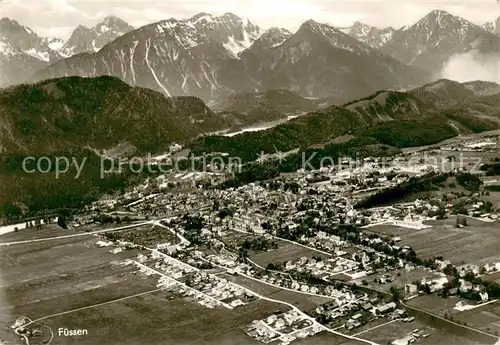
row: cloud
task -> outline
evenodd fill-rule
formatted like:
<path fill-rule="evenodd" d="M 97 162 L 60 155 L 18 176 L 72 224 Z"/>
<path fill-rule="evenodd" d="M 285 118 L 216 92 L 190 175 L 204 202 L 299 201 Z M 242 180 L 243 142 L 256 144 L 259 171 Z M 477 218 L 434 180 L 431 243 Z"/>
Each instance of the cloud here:
<path fill-rule="evenodd" d="M 454 80 L 461 82 L 473 81 L 477 80 L 490 81 L 500 83 L 500 56 L 496 55 L 486 55 L 482 54 L 477 51 L 471 51 L 466 53 L 453 56 L 444 67 L 441 74 L 443 78 Z"/>

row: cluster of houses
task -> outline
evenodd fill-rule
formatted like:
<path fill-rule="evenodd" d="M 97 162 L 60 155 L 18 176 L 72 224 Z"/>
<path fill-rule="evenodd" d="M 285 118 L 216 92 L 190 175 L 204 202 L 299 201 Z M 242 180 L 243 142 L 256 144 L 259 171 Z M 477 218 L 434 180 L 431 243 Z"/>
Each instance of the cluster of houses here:
<path fill-rule="evenodd" d="M 348 331 L 358 328 L 371 322 L 379 318 L 384 317 L 390 320 L 401 319 L 406 315 L 406 311 L 402 309 L 394 302 L 385 302 L 377 296 L 369 296 L 366 294 L 344 305 L 339 305 L 334 301 L 318 306 L 315 310 L 315 314 L 317 318 L 326 322 L 332 327 L 338 328 L 343 326 Z"/>
<path fill-rule="evenodd" d="M 360 211 L 354 208 L 355 204 L 367 195 L 405 181 L 411 176 L 421 176 L 435 169 L 424 162 L 408 165 L 408 158 L 395 158 L 390 166 L 384 166 L 376 159 L 365 159 L 362 164 L 343 162 L 348 168 L 324 167 L 315 171 L 300 172 L 263 183 L 251 183 L 235 188 L 192 188 L 186 191 L 170 191 L 172 182 L 200 181 L 200 175 L 212 173 L 183 173 L 165 175 L 125 193 L 113 200 L 104 200 L 94 206 L 107 208 L 119 206 L 131 213 L 154 218 L 169 218 L 174 220 L 163 224 L 177 234 L 185 235 L 183 223 L 177 220 L 184 215 L 197 216 L 202 222 L 198 247 L 185 245 L 171 249 L 158 247 L 172 255 L 182 251 L 183 260 L 195 265 L 207 262 L 226 269 L 231 274 L 243 274 L 270 284 L 304 293 L 329 296 L 336 300 L 320 312 L 332 319 L 343 319 L 347 329 L 359 328 L 367 319 L 366 315 L 397 314 L 395 305 L 368 301 L 357 302 L 359 296 L 348 289 L 338 289 L 327 283 L 341 276 L 353 281 L 384 271 L 383 275 L 377 277 L 379 284 L 392 284 L 397 270 L 413 271 L 414 265 L 408 257 L 413 251 L 399 243 L 402 239 L 376 236 L 367 229 L 374 225 L 386 224 L 418 231 L 428 227 L 425 222 L 444 212 L 451 213 L 454 204 L 445 200 L 417 200 L 412 202 Z M 253 262 L 242 260 L 237 248 L 228 248 L 225 239 L 234 232 L 238 232 L 272 241 L 284 238 L 330 254 L 321 258 L 299 257 L 283 262 L 280 266 L 281 273 L 268 270 L 262 275 L 263 267 L 257 268 Z M 206 303 L 245 303 L 248 297 L 238 298 L 240 291 L 232 291 L 231 284 L 218 281 L 209 276 L 210 283 L 200 280 L 197 274 L 190 278 L 187 291 L 196 290 Z M 406 297 L 419 295 L 423 287 L 432 293 L 443 290 L 450 282 L 450 277 L 439 273 L 444 268 L 440 266 L 436 269 L 427 267 L 429 275 L 415 283 L 402 283 Z M 158 260 L 155 267 L 171 278 L 185 282 L 186 274 L 180 266 L 177 270 Z M 470 206 L 471 216 L 496 219 L 495 213 L 484 213 L 484 202 L 478 198 Z M 478 292 L 483 300 L 489 299 L 482 289 L 460 276 L 460 290 Z M 262 338 L 273 339 L 272 334 L 280 336 L 276 329 L 264 326 L 253 329 Z M 324 286 L 295 278 L 303 273 L 325 281 Z M 499 270 L 500 263 L 491 262 L 479 269 L 477 274 Z M 163 284 L 172 284 L 171 279 L 162 279 Z M 349 233 L 349 225 L 360 232 Z M 348 234 L 332 231 L 345 228 Z M 464 267 L 458 273 L 471 271 Z M 459 293 L 451 289 L 450 294 Z"/>
<path fill-rule="evenodd" d="M 278 310 L 277 312 L 261 320 L 255 320 L 245 328 L 246 333 L 253 338 L 259 341 L 267 344 L 272 342 L 279 341 L 283 345 L 288 344 L 297 339 L 302 339 L 316 334 L 322 331 L 323 329 L 300 313 L 294 310 L 282 313 Z"/>

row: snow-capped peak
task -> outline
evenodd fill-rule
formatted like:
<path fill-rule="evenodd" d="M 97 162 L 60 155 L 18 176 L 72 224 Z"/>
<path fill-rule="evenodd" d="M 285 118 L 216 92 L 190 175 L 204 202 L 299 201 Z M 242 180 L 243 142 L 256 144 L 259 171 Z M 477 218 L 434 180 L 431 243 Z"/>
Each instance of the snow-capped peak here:
<path fill-rule="evenodd" d="M 467 30 L 473 27 L 476 27 L 476 25 L 465 19 L 461 17 L 453 15 L 445 11 L 441 10 L 434 10 L 408 29 L 409 30 L 416 28 L 419 29 L 426 29 L 431 31 L 440 30 L 444 30 L 460 28 L 463 30 Z"/>
<path fill-rule="evenodd" d="M 488 22 L 483 25 L 483 28 L 487 30 L 487 31 L 497 35 L 500 35 L 500 17 L 498 17 L 496 21 L 494 21 Z"/>
<path fill-rule="evenodd" d="M 22 25 L 16 21 L 8 18 L 2 18 L 0 21 L 0 38 L 3 42 L 2 46 L 5 51 L 7 51 L 9 56 L 12 56 L 13 52 L 19 55 L 25 54 L 44 62 L 52 61 L 62 57 L 49 45 L 48 40 L 37 35 L 34 31 L 27 27 Z"/>
<path fill-rule="evenodd" d="M 328 36 L 334 34 L 343 34 L 342 32 L 327 24 L 317 22 L 313 19 L 309 19 L 301 25 L 300 29 L 306 29 L 311 31 L 322 36 Z"/>
<path fill-rule="evenodd" d="M 373 29 L 376 29 L 374 27 L 364 24 L 358 21 L 356 21 L 353 25 L 351 29 L 351 32 L 356 34 L 359 35 L 365 36 L 369 34 Z"/>
<path fill-rule="evenodd" d="M 284 28 L 272 27 L 263 33 L 259 40 L 264 46 L 271 48 L 276 47 L 284 43 L 292 34 L 291 32 Z"/>
<path fill-rule="evenodd" d="M 222 44 L 227 51 L 236 58 L 238 58 L 239 53 L 249 47 L 260 37 L 262 33 L 259 27 L 254 25 L 246 18 L 242 18 L 232 13 L 226 13 L 221 16 L 215 16 L 205 13 L 200 13 L 192 17 L 183 21 L 185 23 L 199 31 L 201 35 L 207 36 L 213 41 L 217 43 Z"/>
<path fill-rule="evenodd" d="M 18 52 L 9 42 L 8 42 L 0 40 L 0 56 L 1 58 L 5 58 L 7 59 L 12 57 L 19 53 Z"/>
<path fill-rule="evenodd" d="M 322 40 L 329 43 L 333 47 L 354 52 L 358 54 L 372 51 L 372 49 L 358 40 L 327 24 L 319 23 L 313 20 L 309 20 L 302 24 L 297 34 L 303 35 L 305 32 L 306 37 L 311 37 L 311 35 L 318 37 Z"/>
<path fill-rule="evenodd" d="M 121 19 L 115 16 L 106 16 L 101 22 L 90 28 L 80 25 L 74 30 L 70 38 L 61 49 L 61 53 L 66 56 L 70 56 L 78 53 L 87 52 L 94 52 L 100 50 L 103 46 L 130 31 L 134 29 L 134 28 Z"/>
<path fill-rule="evenodd" d="M 186 20 L 189 23 L 195 24 L 201 21 L 211 21 L 213 17 L 212 15 L 204 12 L 200 12 L 202 13 L 199 13 Z"/>
<path fill-rule="evenodd" d="M 64 40 L 54 37 L 46 37 L 44 39 L 47 44 L 49 48 L 55 51 L 59 51 L 64 45 Z"/>
<path fill-rule="evenodd" d="M 391 38 L 392 40 L 393 35 L 396 30 L 391 27 L 380 29 L 357 21 L 350 27 L 337 28 L 339 30 L 355 38 L 373 48 L 378 49 L 382 48 Z"/>

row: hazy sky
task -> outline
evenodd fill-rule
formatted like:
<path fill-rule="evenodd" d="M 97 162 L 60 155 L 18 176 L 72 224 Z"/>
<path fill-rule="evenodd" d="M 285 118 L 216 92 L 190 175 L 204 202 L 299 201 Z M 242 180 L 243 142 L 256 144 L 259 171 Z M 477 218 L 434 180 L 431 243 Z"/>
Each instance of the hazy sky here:
<path fill-rule="evenodd" d="M 219 14 L 230 12 L 249 18 L 252 22 L 262 27 L 281 26 L 293 31 L 297 29 L 303 21 L 312 18 L 318 21 L 338 26 L 347 26 L 357 20 L 379 27 L 392 26 L 396 28 L 413 23 L 433 9 L 442 9 L 478 24 L 493 20 L 500 16 L 500 0 L 431 1 L 427 0 L 409 0 L 403 1 L 385 0 L 338 0 L 334 1 L 322 0 L 165 0 L 106 1 L 86 0 L 77 1 L 64 0 L 0 0 L 0 16 L 12 18 L 36 31 L 39 35 L 66 38 L 77 25 L 93 26 L 106 15 L 116 15 L 136 27 L 152 22 L 172 17 L 185 18 L 200 12 Z"/>

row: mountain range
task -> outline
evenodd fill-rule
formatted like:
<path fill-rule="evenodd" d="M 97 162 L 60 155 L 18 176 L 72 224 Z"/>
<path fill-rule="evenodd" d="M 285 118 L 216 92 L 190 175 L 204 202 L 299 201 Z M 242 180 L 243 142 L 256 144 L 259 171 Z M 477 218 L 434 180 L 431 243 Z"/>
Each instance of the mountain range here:
<path fill-rule="evenodd" d="M 81 149 L 87 147 L 99 150 L 112 148 L 123 142 L 132 145 L 140 152 L 146 152 L 167 149 L 170 142 L 187 140 L 199 134 L 223 128 L 226 124 L 200 100 L 194 97 L 179 97 L 167 98 L 163 94 L 147 89 L 129 86 L 115 77 L 102 76 L 95 78 L 67 77 L 47 80 L 31 85 L 19 85 L 0 90 L 0 152 L 7 155 L 16 154 L 48 154 L 62 150 Z"/>
<path fill-rule="evenodd" d="M 495 20 L 497 21 L 488 22 L 482 26 L 486 29 L 486 30 L 490 32 L 500 36 L 500 17 Z"/>
<path fill-rule="evenodd" d="M 357 21 L 350 27 L 337 28 L 341 31 L 353 37 L 375 49 L 380 49 L 386 45 L 392 38 L 396 30 L 391 27 L 380 29 Z"/>
<path fill-rule="evenodd" d="M 101 193 L 116 190 L 136 181 L 138 176 L 129 172 L 100 176 L 101 164 L 96 154 L 113 152 L 138 155 L 164 152 L 172 142 L 180 142 L 191 148 L 194 154 L 225 152 L 251 162 L 262 152 L 273 153 L 277 150 L 310 149 L 327 154 L 349 146 L 360 152 L 378 147 L 381 152 L 390 153 L 389 146 L 402 147 L 430 144 L 458 135 L 500 128 L 500 85 L 481 81 L 464 83 L 442 80 L 405 92 L 391 91 L 380 91 L 370 96 L 338 106 L 326 107 L 322 100 L 304 98 L 286 90 L 274 90 L 261 93 L 244 93 L 231 96 L 216 105 L 217 111 L 212 111 L 201 99 L 190 96 L 165 97 L 162 93 L 145 88 L 133 87 L 114 77 L 102 76 L 94 78 L 66 77 L 10 87 L 0 91 L 0 212 L 16 205 L 34 212 L 63 207 L 78 208 L 98 198 Z M 73 174 L 63 174 L 59 180 L 50 174 L 29 174 L 21 169 L 23 159 L 28 155 L 38 157 L 74 157 L 78 162 L 88 159 L 82 174 L 76 182 Z M 240 134 L 229 137 L 204 135 L 204 134 L 266 118 L 280 118 L 300 110 L 308 113 L 267 130 Z M 285 172 L 294 170 L 301 161 L 299 155 L 292 155 L 285 163 Z"/>
<path fill-rule="evenodd" d="M 262 152 L 273 153 L 277 150 L 284 152 L 296 149 L 306 150 L 314 147 L 316 151 L 337 144 L 340 139 L 357 140 L 365 146 L 367 142 L 372 145 L 379 144 L 398 148 L 428 145 L 456 136 L 496 129 L 500 128 L 500 84 L 478 81 L 463 83 L 442 79 L 405 92 L 391 91 L 379 91 L 370 96 L 349 102 L 341 106 L 332 106 L 311 112 L 306 115 L 291 120 L 284 124 L 258 132 L 247 132 L 230 137 L 220 136 L 205 136 L 197 138 L 192 145 L 194 153 L 207 152 L 224 152 L 232 156 L 240 157 L 245 160 L 255 160 L 256 155 Z"/>
<path fill-rule="evenodd" d="M 74 30 L 70 38 L 59 49 L 60 53 L 67 57 L 81 53 L 94 53 L 110 42 L 130 31 L 134 30 L 133 27 L 121 19 L 115 16 L 106 16 L 103 21 L 91 28 L 80 25 Z"/>
<path fill-rule="evenodd" d="M 108 43 L 134 29 L 122 20 L 113 16 L 107 16 L 103 21 L 92 28 L 78 26 L 66 42 L 59 38 L 38 36 L 34 31 L 14 20 L 7 18 L 0 19 L 0 87 L 18 84 L 30 81 L 35 73 L 55 62 L 79 53 L 87 52 L 95 52 Z"/>
<path fill-rule="evenodd" d="M 393 35 L 392 39 L 381 50 L 406 64 L 423 68 L 437 76 L 451 57 L 471 51 L 479 51 L 483 55 L 491 55 L 500 56 L 500 37 L 488 32 L 482 27 L 464 19 L 436 9 L 410 27 L 398 30 Z"/>
<path fill-rule="evenodd" d="M 55 63 L 35 75 L 35 81 L 68 75 L 95 76 L 108 74 L 118 77 L 128 83 L 160 91 L 168 95 L 194 95 L 208 102 L 221 99 L 233 93 L 254 91 L 259 92 L 275 89 L 286 89 L 307 97 L 334 97 L 338 103 L 373 92 L 381 88 L 399 88 L 421 84 L 431 78 L 422 69 L 404 65 L 395 59 L 376 50 L 330 26 L 310 20 L 304 23 L 295 34 L 288 35 L 286 31 L 273 29 L 262 34 L 263 39 L 258 41 L 259 29 L 247 21 L 230 14 L 219 17 L 211 17 L 210 24 L 215 29 L 205 30 L 206 24 L 198 26 L 201 21 L 199 15 L 184 21 L 172 19 L 148 25 L 130 32 L 110 43 L 95 54 L 79 54 Z M 277 46 L 275 39 L 284 41 Z"/>
<path fill-rule="evenodd" d="M 500 37 L 496 35 L 499 20 L 481 26 L 436 9 L 413 25 L 397 30 L 391 27 L 380 29 L 358 22 L 347 28 L 337 28 L 310 20 L 302 24 L 295 34 L 283 28 L 261 29 L 248 20 L 229 13 L 219 16 L 203 13 L 181 20 L 173 18 L 135 28 L 115 16 L 107 17 L 93 28 L 77 27 L 67 42 L 51 38 L 41 38 L 28 28 L 6 18 L 2 19 L 2 36 L 0 47 L 2 76 L 0 87 L 23 82 L 33 82 L 70 75 L 91 77 L 103 75 L 115 76 L 132 85 L 149 88 L 171 96 L 193 95 L 212 105 L 240 92 L 264 92 L 277 89 L 289 90 L 302 96 L 329 99 L 331 104 L 340 104 L 382 89 L 400 90 L 415 87 L 439 78 L 441 70 L 449 59 L 464 52 L 477 51 L 486 56 L 500 54 Z"/>

